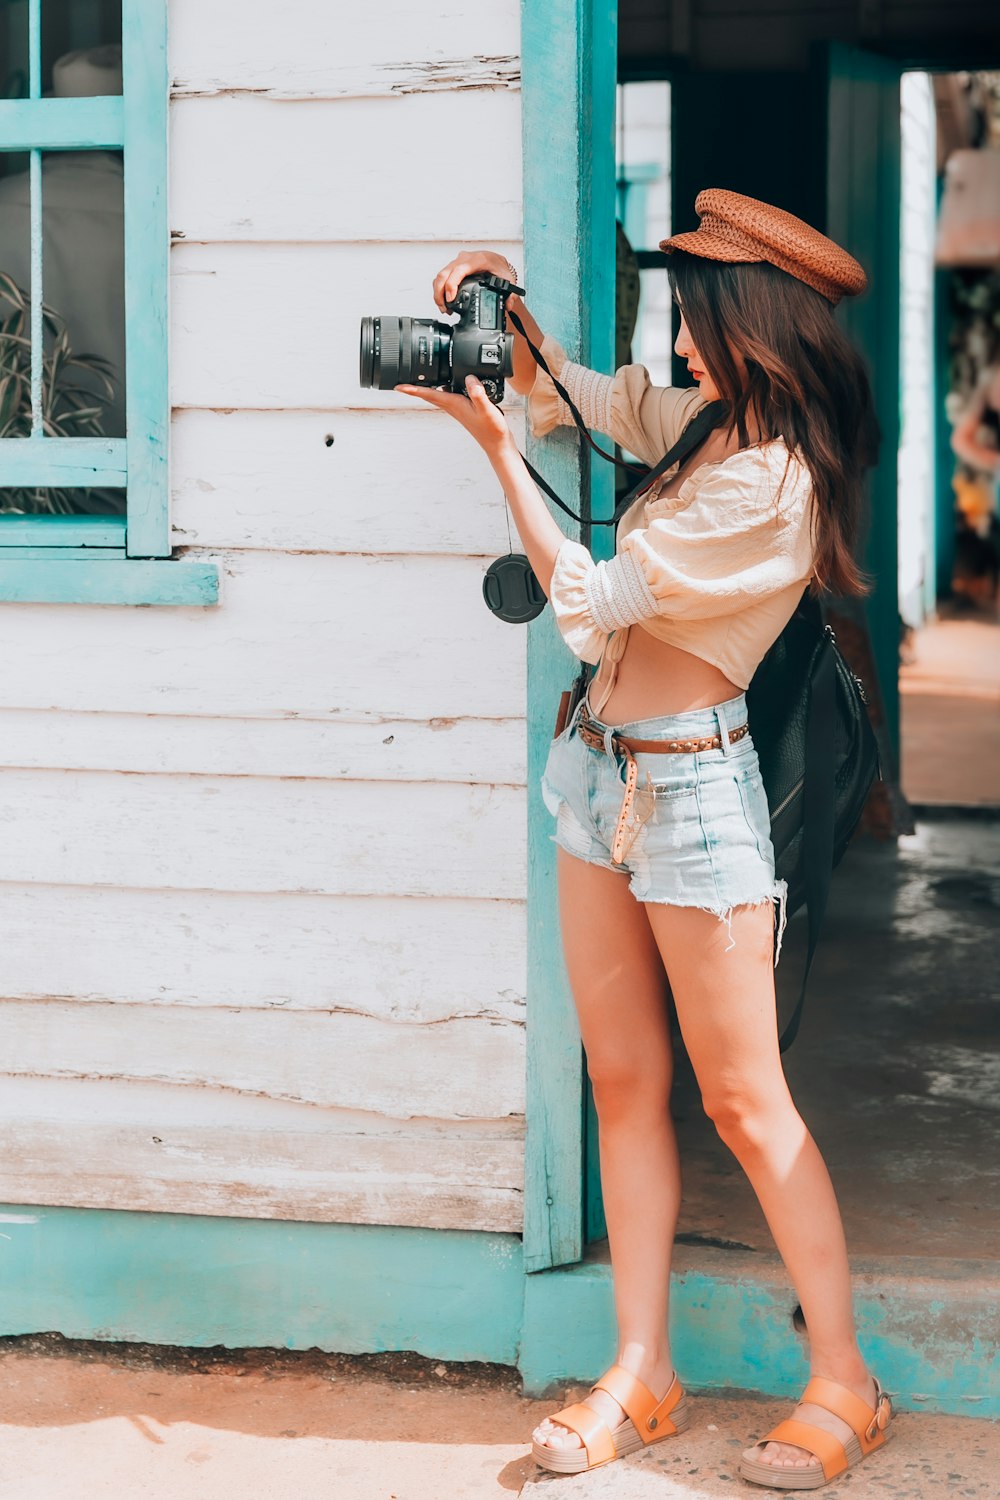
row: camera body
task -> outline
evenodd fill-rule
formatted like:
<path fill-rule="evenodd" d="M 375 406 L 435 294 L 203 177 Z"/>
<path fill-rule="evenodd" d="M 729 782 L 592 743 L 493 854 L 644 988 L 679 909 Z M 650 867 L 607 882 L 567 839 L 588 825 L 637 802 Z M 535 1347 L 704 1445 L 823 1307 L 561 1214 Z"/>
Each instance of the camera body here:
<path fill-rule="evenodd" d="M 480 380 L 490 400 L 498 405 L 504 397 L 504 379 L 513 373 L 513 335 L 506 331 L 506 298 L 513 293 L 524 293 L 512 283 L 496 275 L 480 273 L 464 278 L 447 310 L 458 315 L 454 325 L 435 320 L 384 315 L 362 318 L 360 340 L 360 382 L 362 387 L 389 390 L 401 384 L 422 384 L 465 394 L 465 378 L 471 373 Z"/>

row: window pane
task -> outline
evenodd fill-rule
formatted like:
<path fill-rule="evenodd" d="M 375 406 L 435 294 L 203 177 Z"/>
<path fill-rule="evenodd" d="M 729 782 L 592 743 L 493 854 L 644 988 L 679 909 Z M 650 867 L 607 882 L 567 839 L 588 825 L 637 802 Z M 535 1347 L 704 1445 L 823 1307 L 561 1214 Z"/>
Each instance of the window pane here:
<path fill-rule="evenodd" d="M 42 294 L 45 311 L 43 385 L 44 432 L 49 437 L 125 436 L 124 379 L 123 177 L 120 151 L 50 151 L 42 157 Z M 30 316 L 26 304 L 31 292 L 30 189 L 27 157 L 8 158 L 0 183 L 0 390 L 0 438 L 28 437 L 31 425 Z M 121 93 L 120 0 L 44 0 L 42 11 L 42 84 L 45 95 L 64 98 Z M 104 514 L 124 511 L 124 490 L 0 488 L 0 511 Z M 0 9 L 0 73 L 19 78 L 22 38 L 14 28 L 2 29 L 4 11 L 13 19 L 28 6 L 16 2 Z"/>
<path fill-rule="evenodd" d="M 672 309 L 672 301 L 666 269 L 657 267 L 640 270 L 641 291 L 638 321 L 633 344 L 633 356 L 636 363 L 646 366 L 654 385 L 667 386 L 671 384 Z"/>
<path fill-rule="evenodd" d="M 664 80 L 621 84 L 617 96 L 618 216 L 635 251 L 654 249 L 670 232 L 670 83 Z"/>

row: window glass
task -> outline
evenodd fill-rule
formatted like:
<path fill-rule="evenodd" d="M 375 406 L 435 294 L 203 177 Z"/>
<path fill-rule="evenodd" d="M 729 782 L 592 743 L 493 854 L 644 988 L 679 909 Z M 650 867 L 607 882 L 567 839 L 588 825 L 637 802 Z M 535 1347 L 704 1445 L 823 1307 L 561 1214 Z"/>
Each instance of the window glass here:
<path fill-rule="evenodd" d="M 42 153 L 42 296 L 45 312 L 41 394 L 44 434 L 49 437 L 124 437 L 124 263 L 122 155 L 118 150 L 53 150 Z M 28 437 L 31 431 L 30 296 L 32 283 L 30 170 L 27 153 L 0 154 L 0 438 Z M 74 98 L 121 93 L 121 0 L 43 0 L 41 11 L 41 89 L 43 98 Z M 122 514 L 125 509 L 125 490 L 41 487 L 0 489 L 0 512 L 28 514 Z M 0 74 L 13 97 L 25 97 L 29 74 L 26 0 L 0 5 Z"/>
<path fill-rule="evenodd" d="M 618 188 L 617 203 L 618 220 L 637 260 L 640 274 L 640 297 L 632 345 L 632 360 L 647 367 L 655 384 L 670 385 L 672 329 L 672 308 L 665 259 L 658 249 L 659 242 L 670 234 L 671 181 L 670 176 L 670 85 L 667 79 L 624 83 L 618 86 L 616 127 Z"/>

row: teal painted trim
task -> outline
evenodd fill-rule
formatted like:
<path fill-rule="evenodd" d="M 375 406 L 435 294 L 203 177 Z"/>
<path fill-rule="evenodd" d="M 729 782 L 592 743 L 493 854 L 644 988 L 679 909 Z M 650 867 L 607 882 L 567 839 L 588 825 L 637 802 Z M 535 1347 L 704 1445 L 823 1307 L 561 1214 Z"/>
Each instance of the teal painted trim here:
<path fill-rule="evenodd" d="M 619 163 L 617 170 L 617 194 L 616 199 L 617 215 L 623 226 L 627 238 L 634 251 L 649 249 L 646 243 L 647 232 L 647 204 L 650 184 L 660 178 L 664 169 L 661 163 L 651 162 L 637 164 Z"/>
<path fill-rule="evenodd" d="M 31 100 L 38 100 L 41 96 L 41 0 L 28 0 L 28 41 L 29 63 L 29 92 Z"/>
<path fill-rule="evenodd" d="M 55 99 L 0 100 L 0 151 L 55 150 L 120 149 L 124 144 L 122 98 L 96 96 L 87 98 Z"/>
<path fill-rule="evenodd" d="M 829 49 L 828 172 L 828 233 L 860 260 L 870 277 L 870 287 L 859 297 L 845 298 L 838 308 L 838 319 L 864 355 L 869 368 L 882 435 L 880 462 L 869 480 L 869 532 L 863 565 L 875 576 L 876 588 L 867 601 L 867 615 L 889 741 L 898 763 L 899 739 L 898 497 L 897 480 L 901 396 L 899 375 L 901 182 L 900 63 L 863 50 L 834 43 Z"/>
<path fill-rule="evenodd" d="M 589 313 L 587 364 L 603 373 L 615 372 L 617 217 L 617 152 L 615 132 L 617 114 L 618 16 L 617 0 L 591 0 L 589 57 L 581 85 L 580 139 L 589 143 L 590 170 L 584 172 L 584 200 L 581 236 L 589 241 L 590 290 L 586 305 Z M 584 1080 L 584 1243 L 603 1237 L 607 1233 L 599 1166 L 597 1117 L 589 1077 Z M 614 514 L 616 467 L 594 455 L 590 464 L 591 514 L 596 519 L 608 519 Z M 597 525 L 591 535 L 590 549 L 596 560 L 609 559 L 615 554 L 613 528 Z M 614 452 L 614 446 L 605 434 L 593 434 L 605 451 Z"/>
<path fill-rule="evenodd" d="M 855 1263 L 852 1268 L 859 1343 L 867 1361 L 900 1408 L 985 1417 L 1000 1417 L 1000 1350 L 989 1334 L 995 1322 L 1000 1283 L 978 1264 L 896 1258 L 891 1265 Z M 797 1396 L 810 1375 L 806 1345 L 791 1323 L 797 1299 L 778 1258 L 677 1246 L 671 1279 L 670 1328 L 672 1353 L 684 1384 L 691 1390 L 744 1389 L 770 1396 Z M 616 1333 L 610 1265 L 602 1258 L 578 1266 L 527 1278 L 520 1363 L 526 1394 L 540 1394 L 568 1381 L 592 1382 L 614 1358 Z"/>
<path fill-rule="evenodd" d="M 605 0 L 522 0 L 522 117 L 524 174 L 525 276 L 529 302 L 542 327 L 557 336 L 573 358 L 605 365 L 613 345 L 614 269 L 614 98 L 592 100 L 595 78 L 607 76 L 614 50 L 614 7 Z M 533 1271 L 579 1259 L 583 1245 L 583 1058 L 575 1012 L 564 967 L 558 919 L 555 853 L 550 816 L 542 801 L 539 784 L 560 696 L 578 669 L 547 611 L 527 628 L 528 893 L 527 1122 L 524 1241 L 526 1270 Z M 529 455 L 555 489 L 572 503 L 590 494 L 591 468 L 574 434 L 562 429 L 539 442 L 529 439 Z M 599 485 L 596 503 L 609 503 Z M 605 229 L 593 227 L 606 213 Z"/>
<path fill-rule="evenodd" d="M 43 285 L 42 152 L 38 149 L 31 149 L 29 157 L 30 244 L 30 377 L 31 439 L 40 439 L 43 434 L 43 384 L 44 362 Z"/>
<path fill-rule="evenodd" d="M 71 603 L 157 605 L 216 605 L 219 601 L 219 568 L 213 561 L 110 559 L 89 556 L 85 559 L 56 557 L 52 551 L 25 549 L 35 557 L 0 557 L 0 602 Z"/>
<path fill-rule="evenodd" d="M 574 1007 L 563 962 L 558 917 L 555 845 L 550 841 L 551 817 L 541 798 L 540 781 L 560 694 L 571 682 L 575 664 L 547 610 L 527 627 L 527 815 L 528 823 L 525 1221 L 524 1234 L 525 1269 L 531 1272 L 578 1259 L 583 1249 L 582 1218 L 583 1164 L 581 1121 L 583 1057 Z M 581 166 L 578 145 L 578 58 L 582 44 L 577 0 L 522 0 L 522 103 L 525 277 L 529 304 L 543 329 L 551 329 L 575 359 L 581 357 L 585 341 L 582 311 L 580 221 Z M 527 437 L 528 454 L 555 489 L 572 503 L 586 484 L 588 463 L 572 433 L 560 429 L 542 441 Z"/>
<path fill-rule="evenodd" d="M 169 239 L 167 208 L 167 116 L 168 100 L 166 0 L 123 0 L 123 57 L 125 145 L 124 170 L 126 361 L 126 433 L 128 449 L 128 553 L 140 557 L 168 557 L 171 551 L 168 474 L 169 425 L 167 300 Z"/>
<path fill-rule="evenodd" d="M 92 548 L 118 548 L 124 552 L 125 516 L 58 515 L 26 516 L 11 514 L 0 514 L 0 548 L 29 548 L 40 551 L 46 547 L 75 548 L 81 551 Z"/>
<path fill-rule="evenodd" d="M 0 1207 L 4 1273 L 0 1281 L 0 1331 L 4 1336 L 55 1330 L 70 1338 L 137 1341 L 183 1346 L 272 1347 L 360 1353 L 407 1349 L 432 1358 L 516 1363 L 524 1283 L 520 1239 L 517 1235 L 5 1204 Z"/>
<path fill-rule="evenodd" d="M 0 439 L 0 483 L 5 486 L 120 487 L 126 483 L 126 444 L 124 439 L 100 438 L 55 438 L 39 437 L 30 439 L 18 438 Z"/>

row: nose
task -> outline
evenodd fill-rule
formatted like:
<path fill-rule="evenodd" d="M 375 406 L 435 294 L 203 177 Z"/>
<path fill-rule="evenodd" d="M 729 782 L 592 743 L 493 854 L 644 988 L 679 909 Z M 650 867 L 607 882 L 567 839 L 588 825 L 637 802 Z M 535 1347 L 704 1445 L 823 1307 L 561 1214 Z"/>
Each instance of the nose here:
<path fill-rule="evenodd" d="M 686 358 L 692 347 L 687 327 L 682 317 L 674 348 L 676 354 L 682 358 Z"/>

